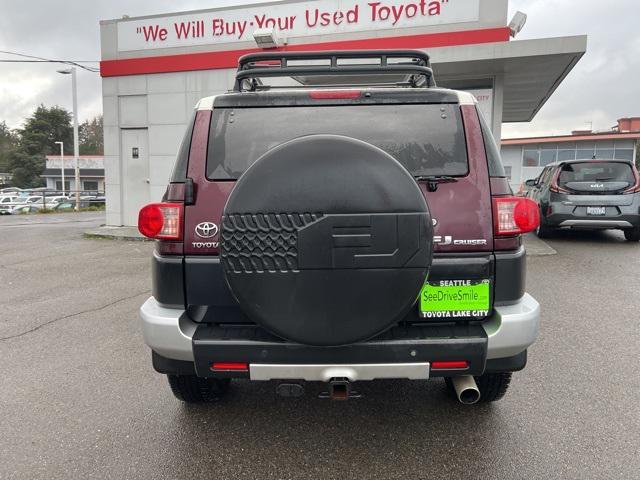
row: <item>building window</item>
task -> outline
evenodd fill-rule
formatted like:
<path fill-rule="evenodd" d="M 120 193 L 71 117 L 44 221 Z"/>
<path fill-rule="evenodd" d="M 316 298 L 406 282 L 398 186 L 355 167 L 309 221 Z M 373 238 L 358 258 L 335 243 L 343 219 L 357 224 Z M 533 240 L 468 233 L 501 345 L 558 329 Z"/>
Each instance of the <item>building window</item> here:
<path fill-rule="evenodd" d="M 545 166 L 556 161 L 557 157 L 557 152 L 554 148 L 553 150 L 542 150 L 540 154 L 540 166 Z"/>
<path fill-rule="evenodd" d="M 577 144 L 576 159 L 592 159 L 595 154 L 595 142 L 578 142 Z"/>
<path fill-rule="evenodd" d="M 535 149 L 525 149 L 523 153 L 523 165 L 530 167 L 535 167 L 539 166 L 539 162 L 540 154 L 539 150 Z"/>
<path fill-rule="evenodd" d="M 615 150 L 614 157 L 612 157 L 616 159 L 627 160 L 633 160 L 633 149 L 620 149 L 616 148 Z"/>
<path fill-rule="evenodd" d="M 62 181 L 60 180 L 56 180 L 55 184 L 56 186 L 56 190 L 61 191 L 63 190 L 62 185 Z M 70 190 L 70 183 L 69 181 L 65 181 L 64 184 L 64 188 L 65 192 L 71 191 Z"/>
<path fill-rule="evenodd" d="M 595 155 L 597 159 L 610 159 L 614 158 L 614 150 L 612 149 L 602 149 L 598 148 L 596 151 L 596 155 Z"/>
<path fill-rule="evenodd" d="M 84 181 L 83 184 L 83 189 L 86 191 L 98 191 L 98 182 L 96 181 Z"/>
<path fill-rule="evenodd" d="M 623 140 L 616 140 L 615 143 L 615 148 L 616 150 L 621 149 L 633 149 L 634 145 L 634 141 L 632 140 L 625 139 Z"/>
<path fill-rule="evenodd" d="M 558 161 L 575 160 L 576 156 L 576 152 L 575 147 L 574 149 L 568 150 L 558 150 Z"/>
<path fill-rule="evenodd" d="M 597 159 L 610 159 L 614 158 L 614 141 L 598 141 L 596 144 L 596 151 L 595 155 Z"/>

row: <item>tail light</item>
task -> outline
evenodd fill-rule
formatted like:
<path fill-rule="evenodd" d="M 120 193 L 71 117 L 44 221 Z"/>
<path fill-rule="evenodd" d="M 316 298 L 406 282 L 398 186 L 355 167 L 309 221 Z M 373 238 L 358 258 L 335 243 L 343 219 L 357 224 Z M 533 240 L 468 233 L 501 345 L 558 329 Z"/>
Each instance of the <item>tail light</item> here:
<path fill-rule="evenodd" d="M 640 180 L 636 182 L 636 184 L 632 187 L 630 187 L 630 188 L 623 191 L 624 194 L 636 193 L 640 193 Z"/>
<path fill-rule="evenodd" d="M 532 231 L 538 227 L 540 219 L 539 207 L 536 202 L 528 198 L 508 196 L 510 197 L 500 197 L 494 198 L 494 228 L 496 236 L 507 235 L 516 235 L 526 233 Z"/>
<path fill-rule="evenodd" d="M 247 363 L 241 362 L 213 362 L 210 367 L 212 371 L 248 371 L 249 367 Z"/>
<path fill-rule="evenodd" d="M 467 361 L 435 361 L 431 363 L 431 369 L 436 370 L 442 370 L 463 369 L 467 369 L 469 365 Z"/>
<path fill-rule="evenodd" d="M 147 205 L 140 210 L 138 220 L 138 228 L 141 234 L 149 238 L 164 240 L 181 240 L 182 234 L 183 205 L 176 203 L 157 203 Z"/>
<path fill-rule="evenodd" d="M 570 191 L 564 188 L 559 186 L 558 181 L 559 175 L 560 177 L 561 170 L 558 170 L 554 175 L 549 187 L 550 192 L 567 194 L 571 193 Z"/>
<path fill-rule="evenodd" d="M 640 174 L 637 169 L 633 165 L 633 173 L 636 180 L 635 184 L 629 188 L 623 191 L 624 194 L 635 193 L 640 193 Z"/>
<path fill-rule="evenodd" d="M 309 97 L 316 100 L 325 99 L 355 99 L 361 96 L 361 90 L 318 90 L 309 92 Z"/>

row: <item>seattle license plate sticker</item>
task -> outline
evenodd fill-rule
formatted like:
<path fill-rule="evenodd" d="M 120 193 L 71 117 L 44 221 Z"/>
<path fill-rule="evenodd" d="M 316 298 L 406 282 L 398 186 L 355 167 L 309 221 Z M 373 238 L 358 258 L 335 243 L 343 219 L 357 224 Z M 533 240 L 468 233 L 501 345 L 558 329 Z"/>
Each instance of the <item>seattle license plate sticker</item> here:
<path fill-rule="evenodd" d="M 426 318 L 482 318 L 488 315 L 490 307 L 490 280 L 443 280 L 427 282 L 423 287 L 420 298 L 420 307 L 421 315 Z"/>

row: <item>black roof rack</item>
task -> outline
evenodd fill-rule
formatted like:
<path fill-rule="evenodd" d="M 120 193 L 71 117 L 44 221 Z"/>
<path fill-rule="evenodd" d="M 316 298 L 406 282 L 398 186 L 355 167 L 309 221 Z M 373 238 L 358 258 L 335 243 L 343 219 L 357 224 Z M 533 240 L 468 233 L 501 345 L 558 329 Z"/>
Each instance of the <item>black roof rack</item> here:
<path fill-rule="evenodd" d="M 264 52 L 245 55 L 240 58 L 236 78 L 234 91 L 253 91 L 263 86 L 259 79 L 267 77 L 296 77 L 364 75 L 404 75 L 408 79 L 402 84 L 414 87 L 436 87 L 429 57 L 425 52 L 414 50 L 365 50 L 359 51 L 286 52 Z M 359 63 L 348 60 L 377 59 L 376 63 Z M 330 83 L 322 86 L 332 86 Z M 315 64 L 310 62 L 323 62 Z"/>

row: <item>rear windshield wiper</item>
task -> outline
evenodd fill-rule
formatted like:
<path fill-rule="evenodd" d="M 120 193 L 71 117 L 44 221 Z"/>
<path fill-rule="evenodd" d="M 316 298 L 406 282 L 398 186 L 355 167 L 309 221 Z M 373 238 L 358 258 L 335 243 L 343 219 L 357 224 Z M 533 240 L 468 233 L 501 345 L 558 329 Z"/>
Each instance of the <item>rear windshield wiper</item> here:
<path fill-rule="evenodd" d="M 427 190 L 430 192 L 434 192 L 437 190 L 439 183 L 454 183 L 458 181 L 458 179 L 454 177 L 444 175 L 420 176 L 414 176 L 416 181 L 423 181 L 427 182 Z"/>

